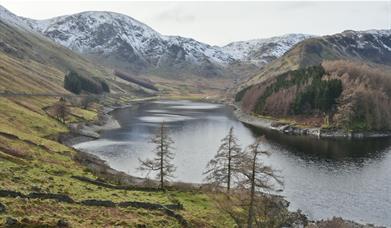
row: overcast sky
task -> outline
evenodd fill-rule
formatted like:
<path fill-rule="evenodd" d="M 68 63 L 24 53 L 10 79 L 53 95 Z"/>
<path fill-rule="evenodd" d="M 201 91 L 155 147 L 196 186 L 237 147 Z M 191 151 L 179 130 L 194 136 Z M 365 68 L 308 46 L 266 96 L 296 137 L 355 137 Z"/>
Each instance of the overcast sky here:
<path fill-rule="evenodd" d="M 223 45 L 233 41 L 270 37 L 290 33 L 301 33 L 319 35 L 331 34 L 350 29 L 357 30 L 380 29 L 391 29 L 391 1 L 375 2 L 312 2 L 228 2 L 140 2 L 76 1 L 72 0 L 64 1 L 34 1 L 0 0 L 0 4 L 20 16 L 37 19 L 44 19 L 57 16 L 92 10 L 119 12 L 130 16 L 148 25 L 159 32 L 166 35 L 178 35 L 188 37 L 214 45 Z"/>

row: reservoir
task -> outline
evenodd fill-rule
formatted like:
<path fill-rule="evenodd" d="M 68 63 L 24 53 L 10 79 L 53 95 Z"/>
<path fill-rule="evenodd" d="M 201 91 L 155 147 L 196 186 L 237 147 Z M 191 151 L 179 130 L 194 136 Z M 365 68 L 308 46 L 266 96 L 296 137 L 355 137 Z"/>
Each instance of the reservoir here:
<path fill-rule="evenodd" d="M 284 178 L 283 192 L 278 192 L 291 202 L 290 209 L 294 210 L 301 209 L 310 219 L 323 219 L 337 216 L 363 223 L 371 223 L 391 227 L 391 138 L 377 139 L 350 140 L 344 139 L 319 139 L 311 137 L 286 135 L 273 131 L 257 129 L 243 124 L 235 118 L 230 108 L 223 105 L 182 100 L 178 101 L 164 100 L 143 103 L 116 110 L 111 113 L 120 124 L 121 128 L 101 132 L 101 139 L 78 144 L 74 146 L 92 153 L 107 161 L 110 166 L 134 176 L 143 176 L 136 170 L 139 166 L 139 159 L 151 158 L 154 145 L 149 143 L 150 139 L 155 133 L 159 127 L 161 122 L 165 120 L 171 136 L 175 142 L 174 147 L 175 157 L 174 162 L 177 167 L 175 175 L 175 180 L 186 182 L 202 183 L 206 164 L 215 154 L 220 144 L 220 140 L 228 133 L 230 126 L 234 127 L 234 132 L 239 140 L 239 144 L 244 148 L 254 141 L 257 136 L 265 135 L 268 141 L 262 147 L 271 152 L 271 156 L 264 158 L 265 162 L 280 171 L 280 175 Z"/>

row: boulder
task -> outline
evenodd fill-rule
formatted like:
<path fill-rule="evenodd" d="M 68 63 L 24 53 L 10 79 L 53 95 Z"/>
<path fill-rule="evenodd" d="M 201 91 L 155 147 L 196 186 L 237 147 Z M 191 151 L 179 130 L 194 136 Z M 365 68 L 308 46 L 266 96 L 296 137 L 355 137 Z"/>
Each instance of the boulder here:
<path fill-rule="evenodd" d="M 100 206 L 111 207 L 115 207 L 116 205 L 115 203 L 109 200 L 97 200 L 94 199 L 90 200 L 85 200 L 80 202 L 81 204 L 89 206 Z"/>
<path fill-rule="evenodd" d="M 61 220 L 58 220 L 57 225 L 57 227 L 65 228 L 66 227 L 70 227 L 69 222 L 63 219 L 59 219 Z"/>
<path fill-rule="evenodd" d="M 14 227 L 18 225 L 19 224 L 18 220 L 15 219 L 10 217 L 7 217 L 5 223 L 4 222 L 5 227 Z"/>
<path fill-rule="evenodd" d="M 61 202 L 73 203 L 75 201 L 67 195 L 62 194 L 46 193 L 37 192 L 33 192 L 28 195 L 29 198 L 46 199 L 53 199 L 58 201 Z"/>
<path fill-rule="evenodd" d="M 11 198 L 21 197 L 21 198 L 25 197 L 22 193 L 14 191 L 6 190 L 0 190 L 0 197 L 13 197 Z"/>
<path fill-rule="evenodd" d="M 4 213 L 6 210 L 5 204 L 4 206 L 1 202 L 0 204 L 0 213 Z"/>

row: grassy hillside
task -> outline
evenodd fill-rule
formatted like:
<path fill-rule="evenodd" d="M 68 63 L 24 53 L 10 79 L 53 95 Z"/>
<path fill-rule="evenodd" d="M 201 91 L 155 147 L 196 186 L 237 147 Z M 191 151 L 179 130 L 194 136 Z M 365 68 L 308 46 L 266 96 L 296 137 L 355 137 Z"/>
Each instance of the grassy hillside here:
<path fill-rule="evenodd" d="M 108 78 L 113 77 L 103 68 L 95 65 L 78 55 L 67 49 L 56 44 L 41 36 L 41 35 L 26 31 L 12 26 L 0 20 L 0 38 L 1 36 L 0 50 L 7 55 L 19 60 L 32 61 L 42 64 L 54 67 L 63 72 L 70 70 L 74 70 L 86 76 Z"/>
<path fill-rule="evenodd" d="M 65 74 L 69 71 L 73 71 L 77 73 L 82 77 L 99 82 L 104 81 L 109 85 L 111 93 L 124 96 L 147 95 L 144 89 L 126 81 L 115 77 L 112 72 L 101 66 L 94 63 L 64 47 L 61 46 L 38 34 L 19 28 L 14 27 L 0 20 L 0 87 L 0 92 L 6 91 L 15 93 L 19 92 L 32 93 L 39 93 L 51 91 L 57 93 L 68 93 L 63 88 Z"/>
<path fill-rule="evenodd" d="M 110 200 L 114 202 L 133 201 L 166 204 L 181 202 L 185 208 L 181 213 L 187 220 L 201 224 L 225 224 L 229 227 L 233 225 L 231 219 L 225 214 L 220 212 L 207 195 L 197 192 L 182 192 L 178 191 L 160 192 L 127 191 L 123 190 L 113 190 L 76 180 L 71 176 L 80 176 L 95 178 L 94 174 L 74 160 L 76 152 L 72 149 L 61 144 L 55 140 L 59 134 L 68 131 L 67 127 L 55 119 L 50 117 L 43 111 L 43 107 L 49 103 L 53 102 L 53 98 L 44 99 L 40 98 L 16 98 L 10 99 L 0 98 L 0 159 L 0 190 L 6 189 L 21 192 L 25 194 L 32 192 L 61 193 L 69 196 L 76 201 L 91 199 Z M 88 206 L 58 202 L 54 200 L 31 199 L 27 200 L 19 198 L 0 198 L 0 202 L 5 205 L 8 210 L 4 213 L 0 213 L 0 225 L 10 216 L 20 221 L 24 218 L 28 224 L 42 224 L 55 225 L 61 218 L 71 223 L 73 227 L 127 225 L 144 224 L 148 226 L 179 227 L 178 221 L 159 211 L 152 211 L 130 207 L 126 208 L 111 208 Z M 92 120 L 96 118 L 94 109 L 87 111 L 73 107 L 72 112 L 80 118 L 76 121 L 87 120 Z"/>
<path fill-rule="evenodd" d="M 90 199 L 111 201 L 115 203 L 127 201 L 132 201 L 163 204 L 182 204 L 184 208 L 177 212 L 193 226 L 213 226 L 234 227 L 234 222 L 229 215 L 221 211 L 207 194 L 194 190 L 182 191 L 153 192 L 134 190 L 123 190 L 107 188 L 75 179 L 71 176 L 80 176 L 97 180 L 98 176 L 75 159 L 78 152 L 58 142 L 59 136 L 69 132 L 68 125 L 73 122 L 96 121 L 98 117 L 97 111 L 100 107 L 95 105 L 86 110 L 68 103 L 70 115 L 64 124 L 51 115 L 48 108 L 58 102 L 59 97 L 27 96 L 0 97 L 0 204 L 5 207 L 5 211 L 0 210 L 0 224 L 13 223 L 10 217 L 25 225 L 55 227 L 59 222 L 64 221 L 73 227 L 102 227 L 113 226 L 134 227 L 138 226 L 157 227 L 181 227 L 180 223 L 162 210 L 150 210 L 132 206 L 120 207 L 87 206 L 83 204 L 64 202 L 52 199 L 13 197 L 5 191 L 14 191 L 24 195 L 34 192 L 43 193 L 63 194 L 77 202 Z M 128 102 L 141 89 L 135 89 L 133 85 L 112 77 L 106 70 L 93 64 L 74 53 L 36 35 L 12 27 L 0 21 L 0 92 L 35 94 L 39 93 L 62 94 L 71 94 L 62 87 L 65 73 L 70 68 L 87 77 L 98 77 L 108 81 L 113 92 L 105 101 L 112 104 Z"/>

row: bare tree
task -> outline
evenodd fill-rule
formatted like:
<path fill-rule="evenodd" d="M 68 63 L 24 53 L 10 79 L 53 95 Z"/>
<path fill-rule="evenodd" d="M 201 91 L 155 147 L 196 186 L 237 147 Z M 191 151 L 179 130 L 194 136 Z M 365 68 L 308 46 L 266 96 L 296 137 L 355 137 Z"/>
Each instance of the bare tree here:
<path fill-rule="evenodd" d="M 53 112 L 57 119 L 61 121 L 63 123 L 65 123 L 66 119 L 66 118 L 69 114 L 69 109 L 66 104 L 66 102 L 64 98 L 60 98 L 59 102 L 56 103 L 53 107 Z"/>
<path fill-rule="evenodd" d="M 221 140 L 222 143 L 213 159 L 208 162 L 207 166 L 207 170 L 203 173 L 207 175 L 205 179 L 206 181 L 214 184 L 218 186 L 223 185 L 221 184 L 226 184 L 227 188 L 227 193 L 229 193 L 231 186 L 232 178 L 236 176 L 236 171 L 238 166 L 240 162 L 241 152 L 241 148 L 238 146 L 237 139 L 234 135 L 232 126 L 229 131 L 228 135 Z"/>
<path fill-rule="evenodd" d="M 262 143 L 266 140 L 264 137 L 260 137 L 252 144 L 248 147 L 245 154 L 242 159 L 241 166 L 239 170 L 240 174 L 242 174 L 242 180 L 238 182 L 238 187 L 243 188 L 249 191 L 249 203 L 248 216 L 247 223 L 249 228 L 253 227 L 253 225 L 255 218 L 255 210 L 254 206 L 256 198 L 257 191 L 272 190 L 276 184 L 280 185 L 284 184 L 281 179 L 271 167 L 266 165 L 260 161 L 260 156 L 264 155 L 269 156 L 270 154 L 269 152 L 261 150 Z"/>
<path fill-rule="evenodd" d="M 97 98 L 95 96 L 91 95 L 87 95 L 87 96 L 82 97 L 80 102 L 80 106 L 84 109 L 88 109 L 89 106 L 93 103 L 97 101 Z"/>
<path fill-rule="evenodd" d="M 155 158 L 151 159 L 148 159 L 144 161 L 139 159 L 141 164 L 139 170 L 148 172 L 148 174 L 151 172 L 158 172 L 156 176 L 160 181 L 160 188 L 164 190 L 164 181 L 169 177 L 173 177 L 173 173 L 175 172 L 176 168 L 172 163 L 172 159 L 174 158 L 174 154 L 171 150 L 174 142 L 168 134 L 168 131 L 166 127 L 164 122 L 162 122 L 158 131 L 156 135 L 151 139 L 151 143 L 155 144 L 156 146 L 154 150 L 155 154 Z"/>

